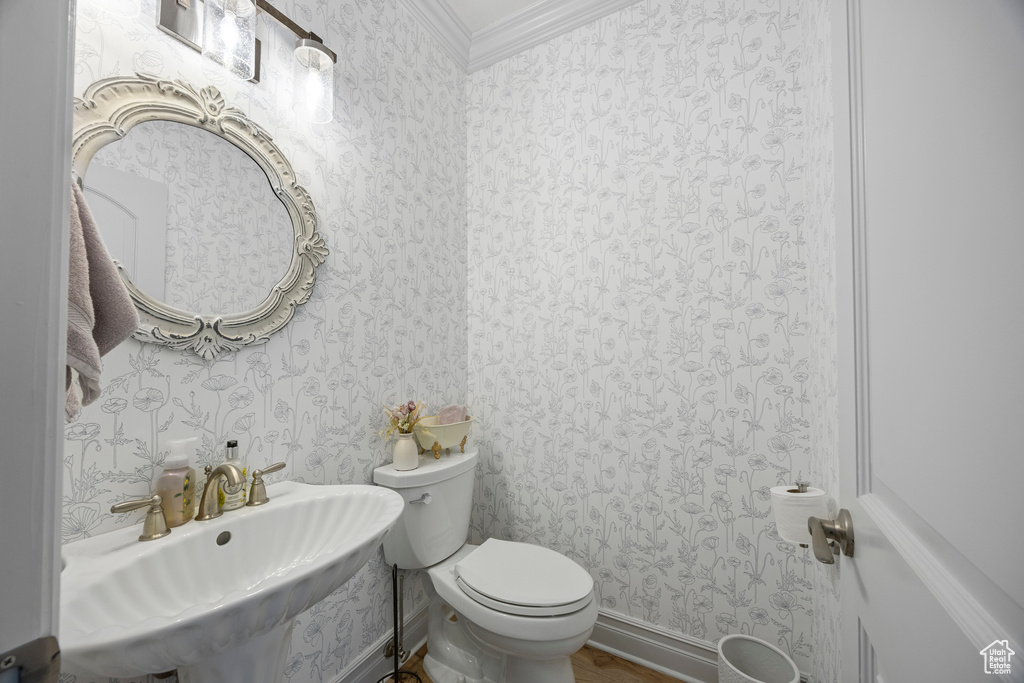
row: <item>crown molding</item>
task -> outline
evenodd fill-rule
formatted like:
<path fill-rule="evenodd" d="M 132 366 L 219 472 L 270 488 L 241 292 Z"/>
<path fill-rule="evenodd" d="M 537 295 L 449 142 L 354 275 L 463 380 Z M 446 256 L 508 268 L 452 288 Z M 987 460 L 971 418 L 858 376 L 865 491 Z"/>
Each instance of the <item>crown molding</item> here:
<path fill-rule="evenodd" d="M 519 12 L 472 33 L 468 62 L 468 72 L 473 72 L 507 58 L 634 4 L 638 0 L 542 0 Z"/>
<path fill-rule="evenodd" d="M 639 0 L 542 0 L 506 18 L 471 33 L 444 0 L 399 0 L 402 4 L 445 49 L 460 67 L 471 73 L 507 58 L 634 4 Z"/>
<path fill-rule="evenodd" d="M 468 70 L 471 44 L 471 32 L 444 0 L 400 0 L 401 3 L 446 50 L 457 64 L 464 70 Z"/>

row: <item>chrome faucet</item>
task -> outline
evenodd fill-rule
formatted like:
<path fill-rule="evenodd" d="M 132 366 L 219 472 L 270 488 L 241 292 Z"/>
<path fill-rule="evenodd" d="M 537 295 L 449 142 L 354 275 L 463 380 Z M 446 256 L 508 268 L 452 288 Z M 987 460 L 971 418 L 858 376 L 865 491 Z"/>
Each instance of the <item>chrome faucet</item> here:
<path fill-rule="evenodd" d="M 204 470 L 207 479 L 197 514 L 195 518 L 198 522 L 213 519 L 222 515 L 217 493 L 220 476 L 226 479 L 226 486 L 235 487 L 244 485 L 245 481 L 241 470 L 231 463 L 224 463 L 214 469 L 207 465 Z"/>

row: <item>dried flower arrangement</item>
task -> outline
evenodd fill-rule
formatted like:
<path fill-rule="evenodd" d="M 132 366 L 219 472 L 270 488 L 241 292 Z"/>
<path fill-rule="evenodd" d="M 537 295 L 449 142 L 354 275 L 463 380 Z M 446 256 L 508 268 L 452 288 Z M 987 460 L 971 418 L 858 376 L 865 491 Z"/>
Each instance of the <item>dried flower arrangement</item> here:
<path fill-rule="evenodd" d="M 415 402 L 410 400 L 406 403 L 390 408 L 385 405 L 384 409 L 389 419 L 389 426 L 380 433 L 386 441 L 393 433 L 406 434 L 411 434 L 416 424 L 424 417 L 422 414 L 424 406 L 423 402 Z"/>

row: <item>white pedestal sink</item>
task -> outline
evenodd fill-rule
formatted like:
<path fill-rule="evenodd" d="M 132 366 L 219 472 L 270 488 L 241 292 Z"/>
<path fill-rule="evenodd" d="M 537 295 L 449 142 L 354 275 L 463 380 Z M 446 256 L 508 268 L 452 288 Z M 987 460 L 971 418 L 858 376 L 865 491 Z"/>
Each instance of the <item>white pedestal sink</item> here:
<path fill-rule="evenodd" d="M 214 520 L 188 523 L 161 539 L 140 543 L 138 525 L 66 545 L 62 550 L 60 641 L 65 671 L 96 676 L 130 677 L 178 669 L 181 683 L 277 683 L 283 679 L 284 656 L 295 618 L 338 588 L 364 565 L 402 513 L 403 497 L 384 487 L 354 485 L 318 486 L 287 482 L 268 486 L 268 504 L 229 512 Z"/>

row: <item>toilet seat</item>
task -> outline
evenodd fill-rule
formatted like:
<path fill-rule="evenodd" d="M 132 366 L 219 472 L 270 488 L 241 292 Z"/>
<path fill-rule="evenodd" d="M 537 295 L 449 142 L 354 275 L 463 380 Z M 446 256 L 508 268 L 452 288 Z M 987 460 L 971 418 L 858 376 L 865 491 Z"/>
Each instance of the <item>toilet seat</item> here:
<path fill-rule="evenodd" d="M 575 634 L 588 633 L 593 627 L 597 617 L 597 602 L 591 588 L 590 599 L 582 609 L 564 615 L 539 617 L 517 615 L 493 609 L 474 599 L 458 585 L 455 575 L 455 566 L 470 556 L 479 547 L 467 543 L 448 559 L 426 569 L 431 588 L 443 602 L 456 611 L 467 624 L 474 624 L 502 637 L 541 643 L 555 642 Z"/>
<path fill-rule="evenodd" d="M 454 578 L 459 588 L 474 601 L 497 611 L 512 615 L 543 617 L 569 614 L 584 608 L 593 599 L 593 579 L 589 573 L 570 559 L 549 549 L 529 544 L 490 539 L 454 565 Z"/>
<path fill-rule="evenodd" d="M 501 601 L 482 594 L 466 584 L 460 577 L 456 581 L 460 589 L 476 602 L 502 613 L 524 616 L 557 616 L 571 613 L 583 609 L 593 598 L 589 594 L 582 599 L 569 603 L 547 606 L 525 606 Z"/>

